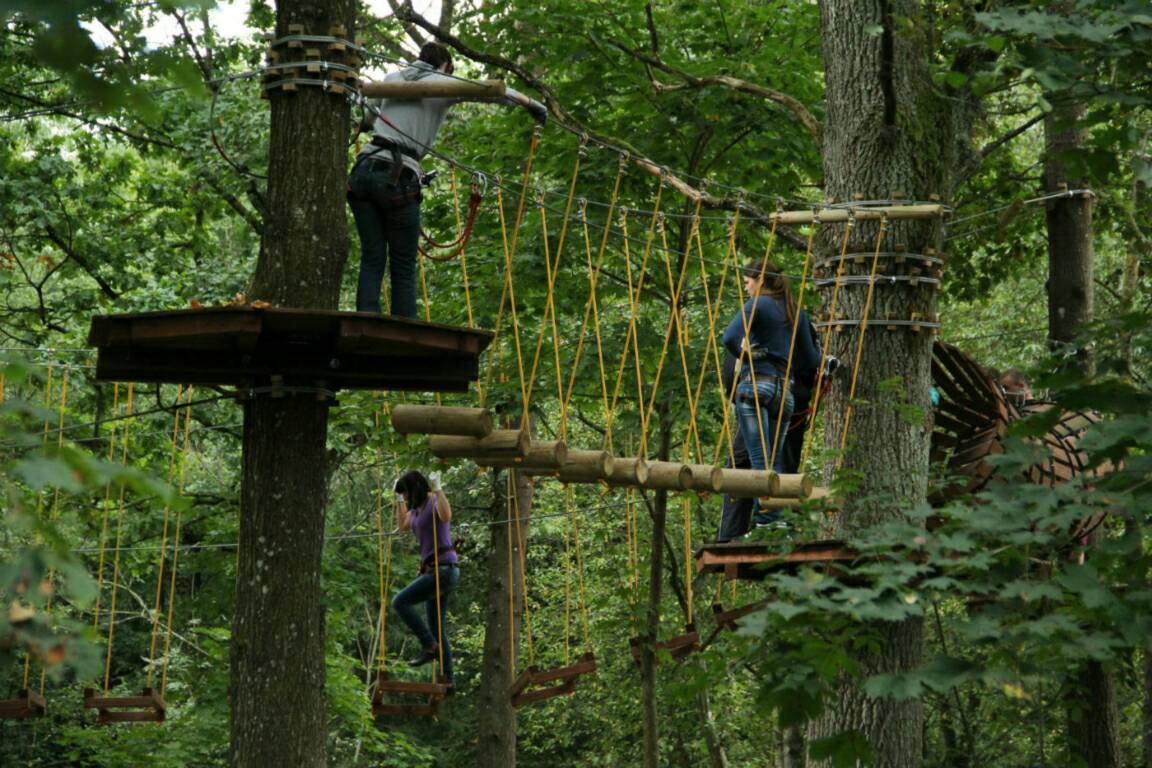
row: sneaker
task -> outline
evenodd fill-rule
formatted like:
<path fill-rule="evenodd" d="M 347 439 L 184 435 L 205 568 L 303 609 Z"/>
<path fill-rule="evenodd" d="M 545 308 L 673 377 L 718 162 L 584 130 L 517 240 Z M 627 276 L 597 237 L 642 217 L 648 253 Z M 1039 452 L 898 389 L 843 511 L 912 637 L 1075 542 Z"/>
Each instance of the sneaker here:
<path fill-rule="evenodd" d="M 410 667 L 417 667 L 422 666 L 434 660 L 438 657 L 438 646 L 434 645 L 432 648 L 423 650 L 420 655 L 408 662 Z"/>

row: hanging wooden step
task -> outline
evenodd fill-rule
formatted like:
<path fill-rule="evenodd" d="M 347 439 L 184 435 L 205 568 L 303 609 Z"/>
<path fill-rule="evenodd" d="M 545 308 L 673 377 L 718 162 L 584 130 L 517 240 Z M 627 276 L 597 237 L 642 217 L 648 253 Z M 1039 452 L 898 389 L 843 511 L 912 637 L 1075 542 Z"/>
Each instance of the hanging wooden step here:
<path fill-rule="evenodd" d="M 722 573 L 727 580 L 737 579 L 761 581 L 770 573 L 781 571 L 793 571 L 803 566 L 829 566 L 851 563 L 857 559 L 858 553 L 843 542 L 834 540 L 822 540 L 795 545 L 790 551 L 781 552 L 779 543 L 759 542 L 730 542 L 709 544 L 699 549 L 696 554 L 697 573 Z"/>
<path fill-rule="evenodd" d="M 493 418 L 491 412 L 482 408 L 474 408 L 403 404 L 393 407 L 390 418 L 393 428 L 402 435 L 413 434 L 425 434 L 448 435 L 481 438 L 488 436 L 493 431 Z"/>
<path fill-rule="evenodd" d="M 780 485 L 779 475 L 772 470 L 760 470 L 723 468 L 720 487 L 717 491 L 736 498 L 752 498 L 777 495 Z"/>
<path fill-rule="evenodd" d="M 701 649 L 700 637 L 694 623 L 688 623 L 685 628 L 685 633 L 654 644 L 654 649 L 667 651 L 673 660 L 679 660 Z M 635 666 L 640 667 L 645 640 L 640 637 L 632 637 L 630 641 L 631 652 Z"/>
<path fill-rule="evenodd" d="M 813 487 L 810 493 L 806 498 L 786 497 L 781 496 L 768 498 L 759 498 L 759 505 L 762 510 L 780 510 L 793 509 L 805 503 L 814 501 L 821 502 L 818 506 L 824 509 L 836 509 L 839 505 L 839 501 L 831 497 L 830 489 L 823 487 Z"/>
<path fill-rule="evenodd" d="M 535 666 L 531 666 L 518 675 L 510 690 L 511 703 L 514 708 L 560 696 L 574 693 L 578 677 L 596 673 L 597 666 L 594 654 L 589 652 L 581 656 L 579 661 L 572 665 L 546 670 L 542 670 Z"/>
<path fill-rule="evenodd" d="M 46 699 L 35 691 L 23 689 L 17 692 L 16 698 L 0 700 L 0 720 L 34 719 L 44 717 L 46 713 Z"/>
<path fill-rule="evenodd" d="M 163 722 L 166 718 L 166 703 L 160 693 L 146 686 L 140 696 L 116 697 L 98 695 L 95 689 L 88 688 L 84 690 L 83 705 L 84 709 L 96 709 L 98 713 L 97 723 L 101 725 L 128 722 Z"/>
<path fill-rule="evenodd" d="M 712 608 L 717 627 L 734 631 L 737 627 L 737 621 L 769 605 L 770 599 L 763 599 L 735 608 L 726 610 L 721 603 L 713 603 Z"/>
<path fill-rule="evenodd" d="M 692 480 L 692 471 L 689 465 L 675 462 L 653 461 L 647 463 L 647 475 L 645 479 L 637 484 L 641 487 L 654 490 L 682 491 L 690 487 Z"/>
<path fill-rule="evenodd" d="M 520 430 L 494 430 L 488 436 L 481 438 L 444 435 L 431 436 L 429 448 L 434 455 L 442 459 L 471 459 L 480 464 L 493 460 L 523 460 L 530 448 L 530 439 L 528 433 Z"/>
<path fill-rule="evenodd" d="M 606 451 L 584 450 L 569 450 L 566 461 L 556 474 L 557 479 L 565 483 L 594 483 L 608 480 L 612 475 L 615 461 L 612 455 Z"/>
<path fill-rule="evenodd" d="M 477 463 L 486 466 L 530 469 L 533 474 L 557 473 L 567 460 L 568 450 L 566 443 L 562 441 L 546 441 L 530 440 L 528 449 L 522 458 L 496 458 L 484 460 L 477 460 Z"/>
<path fill-rule="evenodd" d="M 418 716 L 436 718 L 440 704 L 447 695 L 450 686 L 444 683 L 407 681 L 388 678 L 388 673 L 381 670 L 378 674 L 372 698 L 372 713 L 374 717 L 397 716 Z"/>

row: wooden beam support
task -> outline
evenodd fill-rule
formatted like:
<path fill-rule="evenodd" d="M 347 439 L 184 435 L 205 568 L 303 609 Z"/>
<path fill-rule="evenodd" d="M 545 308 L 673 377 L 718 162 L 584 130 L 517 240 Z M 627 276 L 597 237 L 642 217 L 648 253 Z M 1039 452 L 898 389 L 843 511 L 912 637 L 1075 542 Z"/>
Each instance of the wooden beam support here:
<path fill-rule="evenodd" d="M 384 98 L 401 100 L 412 99 L 458 97 L 501 97 L 506 95 L 506 84 L 500 80 L 488 80 L 474 81 L 458 80 L 408 81 L 399 80 L 395 81 L 379 81 L 366 83 L 361 88 L 362 95 L 369 98 Z"/>
<path fill-rule="evenodd" d="M 805 472 L 804 474 L 779 474 L 779 487 L 776 492 L 768 495 L 781 497 L 805 499 L 811 495 L 814 483 Z"/>
<path fill-rule="evenodd" d="M 648 489 L 678 491 L 689 489 L 692 482 L 692 471 L 689 465 L 675 462 L 654 461 L 647 464 L 648 470 L 647 478 L 638 485 Z"/>
<path fill-rule="evenodd" d="M 394 429 L 401 434 L 430 434 L 449 435 L 482 438 L 487 436 L 493 431 L 493 417 L 488 409 L 423 405 L 401 405 L 394 406 L 391 413 L 391 422 Z"/>
<path fill-rule="evenodd" d="M 601 481 L 607 481 L 613 472 L 614 460 L 611 454 L 606 451 L 582 450 L 569 450 L 566 461 L 557 473 L 557 478 L 563 483 L 593 483 Z"/>
<path fill-rule="evenodd" d="M 648 464 L 643 458 L 633 457 L 613 457 L 611 473 L 607 479 L 610 485 L 625 486 L 643 486 L 647 480 L 649 472 Z"/>
<path fill-rule="evenodd" d="M 945 215 L 946 209 L 943 205 L 933 204 L 915 205 L 839 208 L 822 208 L 817 210 L 780 212 L 770 214 L 769 219 L 785 225 L 802 224 L 809 224 L 817 221 L 821 223 L 841 223 L 853 218 L 858 221 L 871 220 L 879 220 L 886 217 L 890 220 L 904 219 L 908 220 L 937 218 Z"/>
<path fill-rule="evenodd" d="M 719 492 L 723 486 L 724 469 L 713 465 L 693 464 L 688 464 L 691 474 L 690 488 L 698 492 L 704 493 Z"/>
<path fill-rule="evenodd" d="M 522 459 L 493 458 L 486 461 L 477 460 L 478 464 L 497 467 L 530 468 L 533 474 L 548 474 L 558 472 L 566 461 L 568 454 L 567 445 L 562 441 L 541 441 L 531 440 L 527 451 Z"/>

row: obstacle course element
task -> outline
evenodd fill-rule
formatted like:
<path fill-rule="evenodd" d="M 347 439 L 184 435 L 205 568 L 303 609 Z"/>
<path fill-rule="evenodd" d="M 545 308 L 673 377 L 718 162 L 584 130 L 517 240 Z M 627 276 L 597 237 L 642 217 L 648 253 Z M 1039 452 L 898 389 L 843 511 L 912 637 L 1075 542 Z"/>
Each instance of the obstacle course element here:
<path fill-rule="evenodd" d="M 44 717 L 46 713 L 46 701 L 44 697 L 35 691 L 28 689 L 19 690 L 15 698 L 0 700 L 0 720 L 17 720 L 39 718 Z"/>
<path fill-rule="evenodd" d="M 129 722 L 163 722 L 166 717 L 166 704 L 162 695 L 153 688 L 145 687 L 140 696 L 119 697 L 99 696 L 95 689 L 89 688 L 84 689 L 83 704 L 84 709 L 95 709 L 98 713 L 97 723 L 102 725 Z"/>
<path fill-rule="evenodd" d="M 542 670 L 535 666 L 530 666 L 519 674 L 511 686 L 510 693 L 512 706 L 517 709 L 524 705 L 539 702 L 562 695 L 574 694 L 578 678 L 582 676 L 596 673 L 597 666 L 594 654 L 589 652 L 582 655 L 575 664 L 547 670 Z"/>
<path fill-rule="evenodd" d="M 760 581 L 770 573 L 794 570 L 802 566 L 825 566 L 850 563 L 857 559 L 858 553 L 839 540 L 825 540 L 799 544 L 791 552 L 780 552 L 778 544 L 750 542 L 733 542 L 709 544 L 699 549 L 696 554 L 697 573 L 721 573 L 726 580 L 738 579 Z"/>
<path fill-rule="evenodd" d="M 491 412 L 486 409 L 457 407 L 401 404 L 394 407 L 391 411 L 390 418 L 393 428 L 402 435 L 413 434 L 428 434 L 451 435 L 478 438 L 486 437 L 492 432 L 494 423 Z"/>
<path fill-rule="evenodd" d="M 694 623 L 688 623 L 683 634 L 653 644 L 653 648 L 657 651 L 666 651 L 674 661 L 680 660 L 701 649 L 700 637 Z M 642 654 L 645 643 L 644 639 L 640 637 L 632 637 L 630 641 L 630 649 L 634 664 L 639 667 L 641 663 Z"/>
<path fill-rule="evenodd" d="M 270 92 L 278 90 L 290 94 L 302 87 L 316 87 L 337 95 L 343 95 L 347 92 L 356 93 L 360 88 L 359 67 L 363 64 L 365 52 L 361 40 L 351 41 L 344 38 L 347 32 L 343 25 L 335 25 L 326 30 L 327 34 L 307 34 L 304 24 L 289 24 L 287 36 L 279 38 L 268 35 L 269 44 L 263 70 L 262 98 L 269 98 Z"/>
<path fill-rule="evenodd" d="M 372 713 L 374 717 L 399 716 L 423 716 L 435 718 L 438 714 L 439 705 L 448 694 L 449 686 L 443 683 L 433 682 L 429 683 L 398 680 L 390 679 L 387 672 L 380 671 L 377 677 L 372 700 Z"/>
<path fill-rule="evenodd" d="M 381 81 L 362 84 L 359 92 L 366 98 L 384 98 L 400 100 L 410 99 L 463 97 L 470 98 L 498 98 L 506 95 L 506 84 L 500 80 L 483 80 L 475 81 L 458 79 L 450 81 L 437 80 L 429 81 Z"/>
<path fill-rule="evenodd" d="M 120 381 L 240 385 L 271 394 L 292 394 L 292 387 L 311 387 L 317 390 L 362 389 L 465 391 L 478 374 L 478 357 L 493 339 L 489 332 L 364 313 L 275 308 L 223 307 L 213 308 L 119 314 L 93 317 L 88 342 L 98 348 L 97 380 Z"/>

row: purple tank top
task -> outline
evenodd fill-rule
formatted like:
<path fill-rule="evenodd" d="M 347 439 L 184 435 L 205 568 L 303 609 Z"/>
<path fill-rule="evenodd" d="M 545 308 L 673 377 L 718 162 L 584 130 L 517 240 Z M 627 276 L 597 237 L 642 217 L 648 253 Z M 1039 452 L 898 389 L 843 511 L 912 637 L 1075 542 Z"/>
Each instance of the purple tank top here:
<path fill-rule="evenodd" d="M 418 510 L 410 510 L 411 526 L 420 546 L 421 563 L 428 563 L 431 568 L 434 551 L 438 546 L 440 553 L 437 561 L 442 565 L 458 563 L 458 556 L 454 550 L 445 552 L 445 548 L 453 546 L 449 523 L 438 519 L 435 513 L 437 495 L 430 494 L 424 506 Z M 433 526 L 434 520 L 436 527 L 434 541 Z"/>

